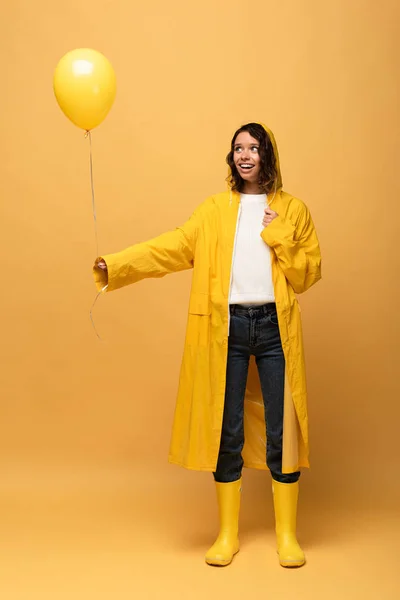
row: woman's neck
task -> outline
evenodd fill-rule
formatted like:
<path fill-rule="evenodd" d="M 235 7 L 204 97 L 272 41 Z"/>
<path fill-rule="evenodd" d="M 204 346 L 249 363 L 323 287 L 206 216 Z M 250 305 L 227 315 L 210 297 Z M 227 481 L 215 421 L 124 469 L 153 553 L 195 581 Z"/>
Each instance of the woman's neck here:
<path fill-rule="evenodd" d="M 250 194 L 254 195 L 263 194 L 264 192 L 260 188 L 258 183 L 254 182 L 255 183 L 247 182 L 246 182 L 243 188 L 243 193 L 246 194 Z"/>

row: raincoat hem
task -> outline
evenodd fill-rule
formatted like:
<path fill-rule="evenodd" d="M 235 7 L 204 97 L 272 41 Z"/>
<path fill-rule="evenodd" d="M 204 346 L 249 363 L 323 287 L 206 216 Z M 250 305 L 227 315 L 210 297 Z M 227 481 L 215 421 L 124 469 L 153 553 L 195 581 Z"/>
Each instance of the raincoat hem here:
<path fill-rule="evenodd" d="M 192 471 L 211 472 L 215 472 L 216 468 L 215 466 L 204 465 L 202 466 L 197 466 L 189 465 L 177 460 L 168 457 L 168 461 L 169 463 L 186 469 Z M 281 469 L 283 474 L 288 474 L 296 472 L 301 468 L 309 468 L 310 466 L 308 461 L 302 459 L 299 464 L 290 468 L 286 467 Z M 267 471 L 269 470 L 267 464 L 257 463 L 245 463 L 244 468 Z"/>

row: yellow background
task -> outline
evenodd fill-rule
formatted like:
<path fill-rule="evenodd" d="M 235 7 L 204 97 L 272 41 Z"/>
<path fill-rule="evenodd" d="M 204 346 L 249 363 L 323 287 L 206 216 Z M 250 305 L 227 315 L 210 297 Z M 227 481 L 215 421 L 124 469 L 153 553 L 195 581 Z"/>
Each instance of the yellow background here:
<path fill-rule="evenodd" d="M 393 569 L 397 557 L 399 482 L 399 255 L 397 243 L 399 211 L 399 4 L 395 0 L 271 1 L 181 0 L 56 2 L 19 0 L 1 8 L 1 220 L 2 314 L 0 436 L 1 550 L 5 569 L 3 598 L 100 598 L 216 597 L 228 591 L 231 599 L 262 590 L 293 598 L 313 597 L 308 586 L 318 581 L 315 598 L 399 598 L 400 592 Z M 242 512 L 243 548 L 232 566 L 222 571 L 206 568 L 202 558 L 217 529 L 212 475 L 187 472 L 166 464 L 186 319 L 191 272 L 142 283 L 100 298 L 93 315 L 104 342 L 98 342 L 88 316 L 95 292 L 90 269 L 96 256 L 90 195 L 88 139 L 60 113 L 51 88 L 54 69 L 61 56 L 75 47 L 92 47 L 106 54 L 117 73 L 117 101 L 105 122 L 93 132 L 95 182 L 101 254 L 115 251 L 180 225 L 206 196 L 225 189 L 226 156 L 233 131 L 248 120 L 262 120 L 274 131 L 280 151 L 284 188 L 309 204 L 323 252 L 323 281 L 301 298 L 308 374 L 312 469 L 302 476 L 299 529 L 310 564 L 294 574 L 279 569 L 274 550 L 269 475 L 246 471 Z"/>

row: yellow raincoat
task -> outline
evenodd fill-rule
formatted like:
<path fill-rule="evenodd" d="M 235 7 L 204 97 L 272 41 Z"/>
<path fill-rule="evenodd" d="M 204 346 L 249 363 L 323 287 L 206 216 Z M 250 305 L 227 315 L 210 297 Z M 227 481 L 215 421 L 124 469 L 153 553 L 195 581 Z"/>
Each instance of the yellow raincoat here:
<path fill-rule="evenodd" d="M 185 341 L 169 456 L 169 461 L 190 469 L 215 472 L 218 456 L 224 407 L 229 326 L 229 294 L 231 282 L 231 271 L 237 227 L 240 217 L 240 194 L 228 191 L 210 197 L 197 208 L 188 221 L 176 229 L 117 253 L 103 256 L 108 268 L 108 292 L 147 278 L 162 277 L 170 273 L 193 268 L 193 274 Z M 271 130 L 265 128 L 274 146 L 278 173 L 276 192 L 268 195 L 268 203 L 279 215 L 261 233 L 262 238 L 271 248 L 272 273 L 281 338 L 286 362 L 282 472 L 289 473 L 308 466 L 308 428 L 306 384 L 301 321 L 296 295 L 305 291 L 321 278 L 321 261 L 318 240 L 310 214 L 303 202 L 283 191 L 276 143 Z M 254 359 L 250 363 L 245 402 L 245 441 L 243 456 L 245 466 L 266 470 L 266 432 L 262 393 Z M 95 283 L 100 291 L 107 282 L 107 276 L 99 268 L 94 268 Z"/>

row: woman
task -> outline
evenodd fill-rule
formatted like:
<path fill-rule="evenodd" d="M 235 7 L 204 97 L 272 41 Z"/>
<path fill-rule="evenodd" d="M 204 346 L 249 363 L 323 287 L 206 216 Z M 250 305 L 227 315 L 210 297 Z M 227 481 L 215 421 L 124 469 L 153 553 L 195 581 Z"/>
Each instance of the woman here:
<path fill-rule="evenodd" d="M 281 566 L 303 566 L 305 558 L 296 538 L 296 518 L 300 467 L 308 467 L 308 427 L 305 374 L 300 313 L 295 293 L 303 293 L 321 278 L 321 261 L 318 240 L 309 211 L 301 201 L 283 191 L 278 152 L 272 131 L 260 124 L 248 123 L 235 132 L 227 159 L 230 170 L 228 191 L 209 197 L 183 226 L 148 241 L 95 260 L 94 275 L 98 289 L 114 290 L 149 277 L 162 277 L 170 273 L 193 268 L 186 335 L 169 457 L 169 461 L 187 468 L 214 472 L 220 519 L 220 531 L 216 541 L 206 555 L 206 563 L 213 565 L 228 565 L 239 549 L 238 529 L 242 466 L 271 470 L 278 551 Z"/>

